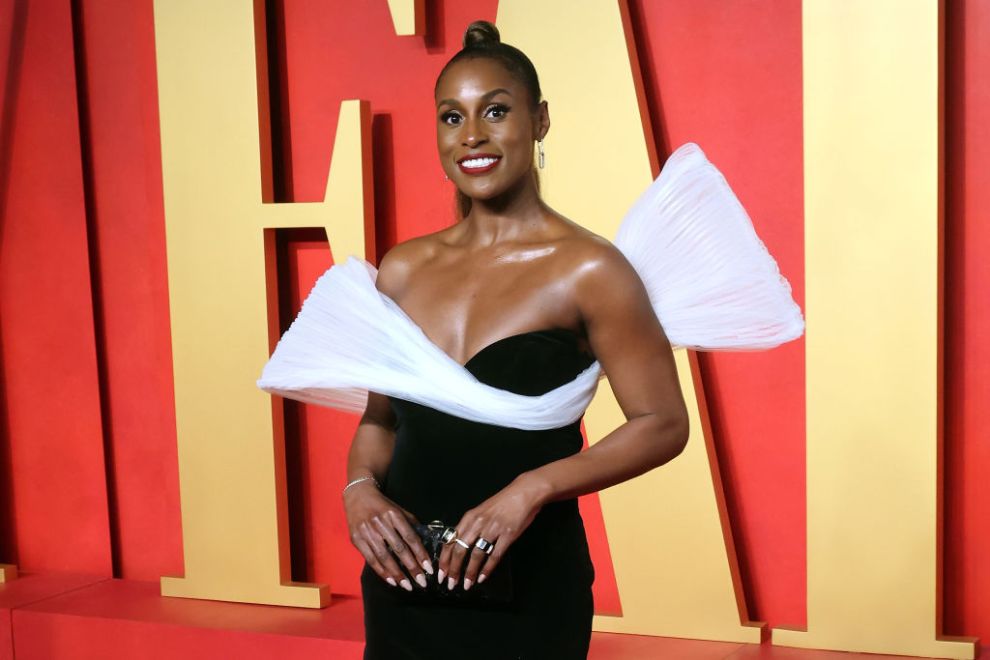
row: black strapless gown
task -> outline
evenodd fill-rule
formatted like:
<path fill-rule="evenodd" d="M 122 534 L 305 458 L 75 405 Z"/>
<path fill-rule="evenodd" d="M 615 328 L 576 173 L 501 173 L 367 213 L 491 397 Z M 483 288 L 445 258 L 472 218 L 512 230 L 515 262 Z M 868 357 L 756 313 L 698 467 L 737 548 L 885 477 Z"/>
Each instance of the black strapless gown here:
<path fill-rule="evenodd" d="M 419 604 L 404 589 L 389 586 L 366 564 L 361 576 L 366 634 L 365 660 L 433 660 L 458 657 L 481 659 L 586 659 L 590 641 L 593 610 L 592 585 L 595 575 L 576 498 L 547 504 L 507 552 L 497 571 L 510 562 L 515 596 L 510 604 L 482 606 Z M 464 513 L 508 485 L 519 474 L 581 451 L 580 420 L 556 429 L 530 431 L 484 424 L 456 417 L 426 406 L 389 397 L 397 418 L 395 452 L 382 488 L 385 494 L 424 522 L 438 519 L 455 526 Z M 464 367 L 485 384 L 526 395 L 540 395 L 570 381 L 594 361 L 578 347 L 576 335 L 567 329 L 528 332 L 503 338 L 479 351 Z"/>

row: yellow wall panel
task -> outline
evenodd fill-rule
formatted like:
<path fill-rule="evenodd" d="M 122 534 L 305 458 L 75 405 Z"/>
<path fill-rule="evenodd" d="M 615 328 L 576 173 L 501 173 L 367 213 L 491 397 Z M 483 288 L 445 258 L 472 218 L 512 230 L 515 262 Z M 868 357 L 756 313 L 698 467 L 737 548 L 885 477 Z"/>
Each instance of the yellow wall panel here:
<path fill-rule="evenodd" d="M 807 411 L 808 631 L 774 629 L 773 643 L 790 646 L 937 657 L 974 658 L 972 641 L 939 639 L 938 609 L 941 441 L 941 251 L 940 146 L 941 7 L 933 0 L 803 0 Z"/>
<path fill-rule="evenodd" d="M 0 564 L 0 583 L 9 582 L 17 578 L 18 574 L 16 565 L 8 564 Z"/>
<path fill-rule="evenodd" d="M 273 227 L 324 227 L 335 255 L 365 254 L 372 217 L 370 187 L 370 114 L 366 103 L 346 100 L 341 109 L 325 201 L 307 204 L 269 204 L 263 203 L 264 149 L 259 113 L 259 88 L 264 93 L 266 81 L 257 79 L 254 5 L 246 1 L 157 0 L 155 18 L 167 249 L 185 577 L 162 577 L 162 595 L 313 607 L 327 605 L 329 587 L 291 583 L 283 444 L 274 432 L 280 421 L 281 405 L 254 385 L 270 352 L 266 267 Z"/>
<path fill-rule="evenodd" d="M 424 0 L 388 0 L 388 5 L 396 34 L 401 36 L 422 35 L 424 31 L 425 21 L 425 13 Z"/>

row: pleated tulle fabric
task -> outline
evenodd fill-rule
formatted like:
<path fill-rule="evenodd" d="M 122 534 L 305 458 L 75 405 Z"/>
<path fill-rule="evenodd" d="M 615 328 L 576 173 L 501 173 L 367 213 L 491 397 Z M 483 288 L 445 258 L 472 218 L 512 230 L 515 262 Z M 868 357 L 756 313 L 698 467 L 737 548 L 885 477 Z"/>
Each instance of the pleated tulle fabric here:
<path fill-rule="evenodd" d="M 792 289 L 756 232 L 749 217 L 722 174 L 709 162 L 699 147 L 690 142 L 677 149 L 666 162 L 660 174 L 628 211 L 618 230 L 614 244 L 627 257 L 645 283 L 654 309 L 672 345 L 706 351 L 747 351 L 768 349 L 802 336 L 805 321 L 792 296 Z"/>
<path fill-rule="evenodd" d="M 375 287 L 377 269 L 366 261 L 351 255 L 344 264 L 333 266 L 319 278 L 295 320 L 279 342 L 258 383 L 263 390 L 297 400 L 358 412 L 365 410 L 368 390 L 412 401 L 458 416 L 484 423 L 530 429 L 555 428 L 577 419 L 595 392 L 600 370 L 595 362 L 568 385 L 536 397 L 518 395 L 484 384 L 434 344 L 398 305 Z"/>
<path fill-rule="evenodd" d="M 257 383 L 262 390 L 293 399 L 354 412 L 364 411 L 368 390 L 408 400 L 476 422 L 533 430 L 561 427 L 578 419 L 588 407 L 603 373 L 596 361 L 572 381 L 540 396 L 521 395 L 486 385 L 435 345 L 395 302 L 375 288 L 377 269 L 366 261 L 352 255 L 342 264 L 334 265 L 319 278 L 294 322 L 282 337 Z M 791 294 L 791 288 L 752 226 L 752 222 L 720 172 L 706 159 L 699 146 L 689 143 L 679 148 L 666 162 L 660 175 L 639 198 L 622 221 L 615 242 L 642 278 L 661 324 L 673 346 L 712 351 L 765 350 L 802 336 L 805 321 Z"/>

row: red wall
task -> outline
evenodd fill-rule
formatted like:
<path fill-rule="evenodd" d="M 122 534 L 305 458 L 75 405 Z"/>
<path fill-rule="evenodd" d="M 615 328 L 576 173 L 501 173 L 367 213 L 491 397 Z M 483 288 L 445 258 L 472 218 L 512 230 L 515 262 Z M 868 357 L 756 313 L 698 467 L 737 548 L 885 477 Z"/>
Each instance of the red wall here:
<path fill-rule="evenodd" d="M 990 3 L 978 0 L 950 1 L 946 2 L 945 188 L 945 288 L 945 492 L 944 618 L 946 631 L 965 631 L 985 639 L 990 631 L 990 520 L 990 504 L 985 485 L 990 464 L 990 309 L 987 304 L 990 292 L 990 143 Z"/>
<path fill-rule="evenodd" d="M 747 0 L 690 2 L 641 0 L 632 4 L 632 16 L 652 124 L 663 156 L 684 142 L 697 141 L 725 175 L 753 219 L 754 226 L 792 285 L 795 300 L 804 309 L 801 5 L 793 0 Z M 751 617 L 771 623 L 804 626 L 806 591 L 805 552 L 804 339 L 764 353 L 699 353 L 699 359 L 727 503 Z"/>
<path fill-rule="evenodd" d="M 34 566 L 103 574 L 111 571 L 107 474 L 104 463 L 102 393 L 91 281 L 93 261 L 89 240 L 91 226 L 78 113 L 73 21 L 68 2 L 43 1 L 27 7 L 27 2 L 4 7 L 12 29 L 3 51 L 6 56 L 0 152 L 0 336 L 2 379 L 2 475 L 3 557 L 27 570 Z"/>
<path fill-rule="evenodd" d="M 152 11 L 151 2 L 36 0 L 0 6 L 0 440 L 0 560 L 17 563 L 24 572 L 60 569 L 147 580 L 182 571 Z M 270 25 L 276 200 L 317 201 L 323 196 L 340 100 L 368 98 L 373 114 L 378 256 L 397 242 L 452 222 L 452 200 L 435 156 L 431 91 L 436 72 L 457 47 L 469 20 L 495 17 L 496 0 L 428 3 L 428 36 L 395 38 L 385 0 L 364 3 L 275 0 Z M 801 18 L 798 0 L 630 0 L 630 12 L 657 149 L 663 155 L 686 140 L 698 141 L 730 180 L 803 306 Z M 987 437 L 990 377 L 980 366 L 990 363 L 990 314 L 983 303 L 990 288 L 990 228 L 985 211 L 990 203 L 990 6 L 979 0 L 946 2 L 946 509 L 945 633 L 990 636 L 990 606 L 978 597 L 990 591 L 989 506 L 976 490 L 990 465 Z M 801 340 L 767 353 L 701 355 L 702 372 L 750 614 L 775 626 L 805 626 L 804 354 Z M 358 558 L 346 541 L 339 503 L 340 461 L 355 420 L 326 410 L 300 411 L 288 454 L 295 579 L 340 580 L 352 591 Z M 300 234 L 286 239 L 287 285 L 297 298 L 331 260 L 323 247 Z"/>

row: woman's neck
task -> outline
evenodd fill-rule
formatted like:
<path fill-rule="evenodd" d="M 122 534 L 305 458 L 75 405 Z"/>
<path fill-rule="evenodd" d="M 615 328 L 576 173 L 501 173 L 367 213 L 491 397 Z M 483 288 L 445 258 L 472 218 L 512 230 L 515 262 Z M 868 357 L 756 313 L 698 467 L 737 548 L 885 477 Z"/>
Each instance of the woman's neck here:
<path fill-rule="evenodd" d="M 464 232 L 463 236 L 466 242 L 476 247 L 488 247 L 504 241 L 517 239 L 528 234 L 541 225 L 546 215 L 547 207 L 539 195 L 534 184 L 530 181 L 515 191 L 508 191 L 504 194 L 489 200 L 472 200 L 471 210 L 462 221 Z"/>

